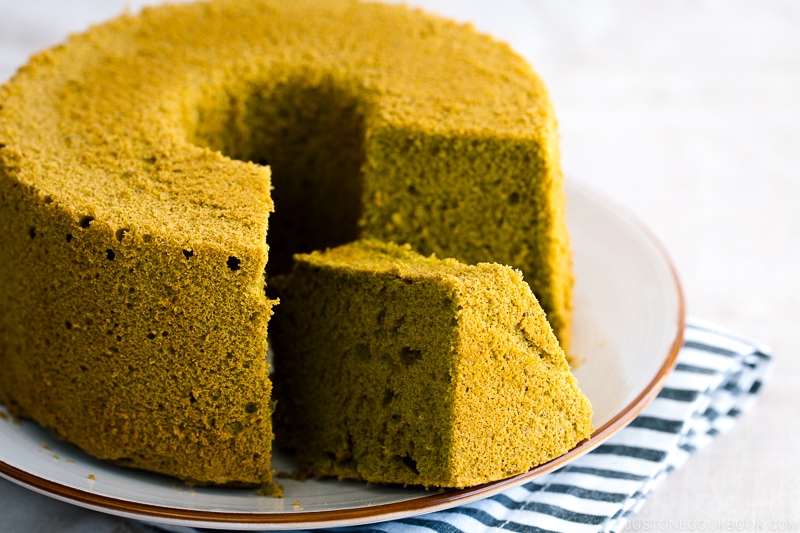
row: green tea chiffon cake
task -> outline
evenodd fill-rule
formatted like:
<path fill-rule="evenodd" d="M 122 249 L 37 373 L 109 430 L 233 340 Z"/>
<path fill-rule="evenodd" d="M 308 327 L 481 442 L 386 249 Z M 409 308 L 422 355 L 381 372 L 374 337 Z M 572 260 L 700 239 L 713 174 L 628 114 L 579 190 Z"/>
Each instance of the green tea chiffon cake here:
<path fill-rule="evenodd" d="M 421 254 L 455 258 L 466 263 L 495 262 L 521 269 L 567 353 L 572 321 L 572 274 L 555 116 L 546 89 L 527 63 L 505 45 L 466 26 L 402 6 L 349 0 L 211 0 L 149 7 L 93 27 L 34 57 L 0 88 L 0 401 L 16 416 L 30 418 L 98 458 L 199 483 L 257 485 L 271 481 L 273 394 L 266 355 L 268 339 L 278 341 L 282 331 L 269 322 L 276 302 L 265 295 L 272 278 L 289 272 L 293 256 L 366 238 L 408 243 Z"/>
<path fill-rule="evenodd" d="M 496 264 L 465 265 L 454 260 L 420 256 L 407 247 L 373 241 L 361 241 L 322 252 L 298 255 L 292 273 L 274 281 L 281 301 L 271 324 L 282 333 L 275 336 L 277 408 L 276 421 L 277 443 L 290 447 L 304 472 L 377 482 L 450 487 L 471 486 L 519 474 L 567 452 L 592 432 L 590 404 L 579 388 L 540 306 L 517 270 Z"/>

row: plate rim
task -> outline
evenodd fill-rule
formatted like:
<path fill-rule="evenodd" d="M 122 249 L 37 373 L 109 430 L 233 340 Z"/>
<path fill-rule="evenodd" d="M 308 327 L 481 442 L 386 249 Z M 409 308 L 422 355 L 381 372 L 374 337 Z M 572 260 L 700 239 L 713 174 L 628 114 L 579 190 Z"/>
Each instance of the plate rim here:
<path fill-rule="evenodd" d="M 662 389 L 670 372 L 674 366 L 682 344 L 686 320 L 684 295 L 677 271 L 665 247 L 646 225 L 630 210 L 583 183 L 565 179 L 565 187 L 590 196 L 637 228 L 655 249 L 669 272 L 677 299 L 676 334 L 657 373 L 635 398 L 603 425 L 565 454 L 516 476 L 462 489 L 451 489 L 403 501 L 351 508 L 303 512 L 247 513 L 223 511 L 185 509 L 142 503 L 94 493 L 47 479 L 15 467 L 0 458 L 0 476 L 36 492 L 89 509 L 140 520 L 179 525 L 195 524 L 199 527 L 244 525 L 265 528 L 272 526 L 292 526 L 308 528 L 359 525 L 396 519 L 447 509 L 489 497 L 559 468 L 594 449 L 631 422 Z"/>

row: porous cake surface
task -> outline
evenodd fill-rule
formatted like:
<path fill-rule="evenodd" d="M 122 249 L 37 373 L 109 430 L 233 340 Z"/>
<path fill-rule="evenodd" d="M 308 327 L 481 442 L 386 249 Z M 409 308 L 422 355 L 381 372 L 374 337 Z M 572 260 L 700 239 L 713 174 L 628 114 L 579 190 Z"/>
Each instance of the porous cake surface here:
<path fill-rule="evenodd" d="M 281 301 L 273 319 L 276 358 L 275 385 L 277 393 L 276 443 L 294 450 L 302 469 L 315 475 L 362 479 L 367 481 L 453 487 L 471 486 L 520 473 L 565 453 L 591 434 L 591 406 L 579 388 L 540 306 L 517 270 L 496 264 L 465 265 L 454 260 L 420 256 L 407 247 L 372 241 L 361 241 L 322 252 L 298 255 L 292 273 L 275 281 Z"/>
<path fill-rule="evenodd" d="M 265 277 L 288 271 L 292 254 L 342 244 L 364 236 L 411 243 L 416 249 L 469 262 L 494 261 L 522 269 L 565 347 L 569 340 L 572 281 L 554 117 L 545 89 L 527 64 L 505 46 L 464 26 L 402 7 L 342 0 L 213 0 L 208 2 L 159 6 L 100 25 L 32 58 L 0 91 L 0 399 L 18 415 L 30 417 L 98 457 L 205 483 L 260 483 L 270 479 L 271 405 L 265 337 L 273 303 L 264 296 Z"/>

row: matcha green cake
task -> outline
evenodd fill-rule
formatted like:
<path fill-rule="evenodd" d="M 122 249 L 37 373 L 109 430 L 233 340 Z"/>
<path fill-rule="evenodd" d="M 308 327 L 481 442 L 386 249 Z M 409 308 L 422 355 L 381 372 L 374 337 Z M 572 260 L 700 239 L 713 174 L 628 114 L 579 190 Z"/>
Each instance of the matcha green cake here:
<path fill-rule="evenodd" d="M 488 261 L 511 265 L 522 270 L 566 350 L 570 340 L 572 273 L 554 114 L 546 90 L 527 63 L 505 45 L 468 27 L 405 7 L 344 0 L 215 0 L 154 6 L 95 27 L 35 56 L 0 88 L 0 399 L 16 416 L 29 417 L 97 457 L 202 483 L 262 483 L 271 480 L 272 398 L 266 353 L 268 324 L 275 302 L 265 296 L 265 283 L 290 269 L 292 255 L 368 238 L 410 243 L 418 251 L 473 263 Z"/>
<path fill-rule="evenodd" d="M 303 470 L 316 475 L 361 479 L 372 482 L 454 487 L 475 485 L 519 474 L 566 452 L 591 434 L 591 408 L 572 375 L 563 352 L 532 292 L 517 270 L 496 264 L 465 265 L 454 260 L 420 256 L 407 246 L 361 241 L 322 252 L 298 255 L 291 274 L 274 281 L 281 300 L 273 318 L 276 367 L 274 378 L 277 393 L 276 442 L 293 449 Z"/>

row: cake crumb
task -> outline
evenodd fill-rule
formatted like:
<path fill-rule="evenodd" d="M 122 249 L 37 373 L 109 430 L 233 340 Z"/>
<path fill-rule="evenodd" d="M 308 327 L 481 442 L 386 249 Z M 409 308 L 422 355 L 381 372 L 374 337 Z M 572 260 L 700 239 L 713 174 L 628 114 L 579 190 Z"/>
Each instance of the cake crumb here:
<path fill-rule="evenodd" d="M 47 442 L 43 441 L 42 443 L 42 447 L 46 450 L 50 450 L 52 449 Z"/>
<path fill-rule="evenodd" d="M 88 477 L 89 480 L 95 481 L 96 479 L 95 475 L 93 474 L 89 474 Z"/>
<path fill-rule="evenodd" d="M 463 488 L 520 474 L 563 454 L 591 434 L 591 406 L 569 370 L 568 363 L 543 310 L 519 270 L 494 263 L 469 264 L 419 254 L 409 245 L 365 239 L 318 252 L 296 254 L 290 274 L 272 279 L 282 310 L 274 315 L 272 325 L 282 335 L 274 337 L 273 347 L 282 357 L 280 390 L 291 391 L 292 400 L 277 403 L 277 420 L 293 420 L 296 406 L 316 406 L 313 423 L 285 427 L 284 442 L 295 451 L 297 463 L 319 477 L 331 476 L 407 486 Z M 393 446 L 391 453 L 373 435 L 379 423 L 388 428 L 413 428 L 395 431 L 410 442 Z M 350 417 L 364 405 L 380 406 L 373 415 Z M 327 369 L 324 379 L 307 370 L 315 367 Z M 417 389 L 407 388 L 424 376 Z M 321 333 L 337 330 L 335 337 Z"/>
<path fill-rule="evenodd" d="M 294 500 L 293 503 L 293 510 L 302 510 L 304 509 L 302 505 L 300 504 L 300 500 Z"/>
<path fill-rule="evenodd" d="M 268 483 L 263 485 L 262 485 L 258 491 L 258 495 L 267 497 L 282 498 L 284 497 L 284 493 L 283 488 L 280 484 L 276 483 Z"/>

